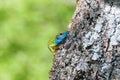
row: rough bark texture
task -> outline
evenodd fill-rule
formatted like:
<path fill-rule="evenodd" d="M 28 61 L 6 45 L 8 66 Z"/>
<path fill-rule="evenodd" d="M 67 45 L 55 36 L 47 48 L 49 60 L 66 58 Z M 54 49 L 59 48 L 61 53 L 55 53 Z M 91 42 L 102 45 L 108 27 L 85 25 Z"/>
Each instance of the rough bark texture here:
<path fill-rule="evenodd" d="M 59 45 L 59 49 L 54 57 L 53 61 L 53 65 L 50 72 L 50 80 L 120 80 L 120 0 L 77 0 L 76 9 L 74 13 L 73 17 L 69 25 L 69 35 L 65 41 L 61 44 Z"/>

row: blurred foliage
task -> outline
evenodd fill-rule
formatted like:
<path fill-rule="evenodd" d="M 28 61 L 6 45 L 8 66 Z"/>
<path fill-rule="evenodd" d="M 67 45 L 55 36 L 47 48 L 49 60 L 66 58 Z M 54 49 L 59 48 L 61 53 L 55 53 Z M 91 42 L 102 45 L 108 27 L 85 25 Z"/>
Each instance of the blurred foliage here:
<path fill-rule="evenodd" d="M 71 1 L 73 0 L 47 0 L 0 0 L 0 80 L 49 80 L 49 71 L 52 65 L 52 60 L 53 56 L 51 52 L 48 50 L 48 46 L 47 43 L 50 38 L 55 36 L 58 33 L 67 29 L 67 26 L 72 17 L 72 15 L 74 11 L 75 3 L 74 5 Z"/>

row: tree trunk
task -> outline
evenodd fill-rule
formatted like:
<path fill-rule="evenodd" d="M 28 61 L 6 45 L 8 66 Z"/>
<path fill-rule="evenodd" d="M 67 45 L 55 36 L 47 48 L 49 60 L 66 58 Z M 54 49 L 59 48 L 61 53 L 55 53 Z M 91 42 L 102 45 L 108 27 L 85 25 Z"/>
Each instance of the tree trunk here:
<path fill-rule="evenodd" d="M 58 50 L 55 55 L 53 61 L 53 65 L 50 72 L 50 80 L 120 80 L 120 0 L 77 0 L 76 9 L 74 13 L 73 17 L 69 25 L 69 34 L 64 43 L 60 44 Z"/>

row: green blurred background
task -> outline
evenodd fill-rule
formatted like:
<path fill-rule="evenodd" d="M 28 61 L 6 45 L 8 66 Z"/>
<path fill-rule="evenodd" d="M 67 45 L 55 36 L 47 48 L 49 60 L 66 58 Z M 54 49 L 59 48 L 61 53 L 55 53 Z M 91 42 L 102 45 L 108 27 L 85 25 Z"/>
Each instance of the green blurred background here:
<path fill-rule="evenodd" d="M 49 80 L 49 71 L 52 65 L 52 60 L 53 56 L 51 52 L 49 51 L 47 43 L 50 38 L 55 36 L 58 33 L 68 29 L 67 28 L 68 24 L 72 17 L 73 11 L 74 13 L 75 4 L 75 0 L 27 0 L 0 0 L 0 80 Z"/>

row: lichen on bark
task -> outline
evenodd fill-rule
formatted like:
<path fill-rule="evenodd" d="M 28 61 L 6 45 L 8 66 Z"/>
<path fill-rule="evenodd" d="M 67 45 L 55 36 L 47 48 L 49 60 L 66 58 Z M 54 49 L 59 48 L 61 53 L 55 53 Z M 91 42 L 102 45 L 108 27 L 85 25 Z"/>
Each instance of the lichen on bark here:
<path fill-rule="evenodd" d="M 53 65 L 50 72 L 50 79 L 53 80 L 119 80 L 120 78 L 120 5 L 120 1 L 118 0 L 77 0 L 76 9 L 74 13 L 71 21 L 69 24 L 69 34 L 66 40 L 61 44 L 59 46 L 58 50 L 55 55 L 53 61 Z"/>

